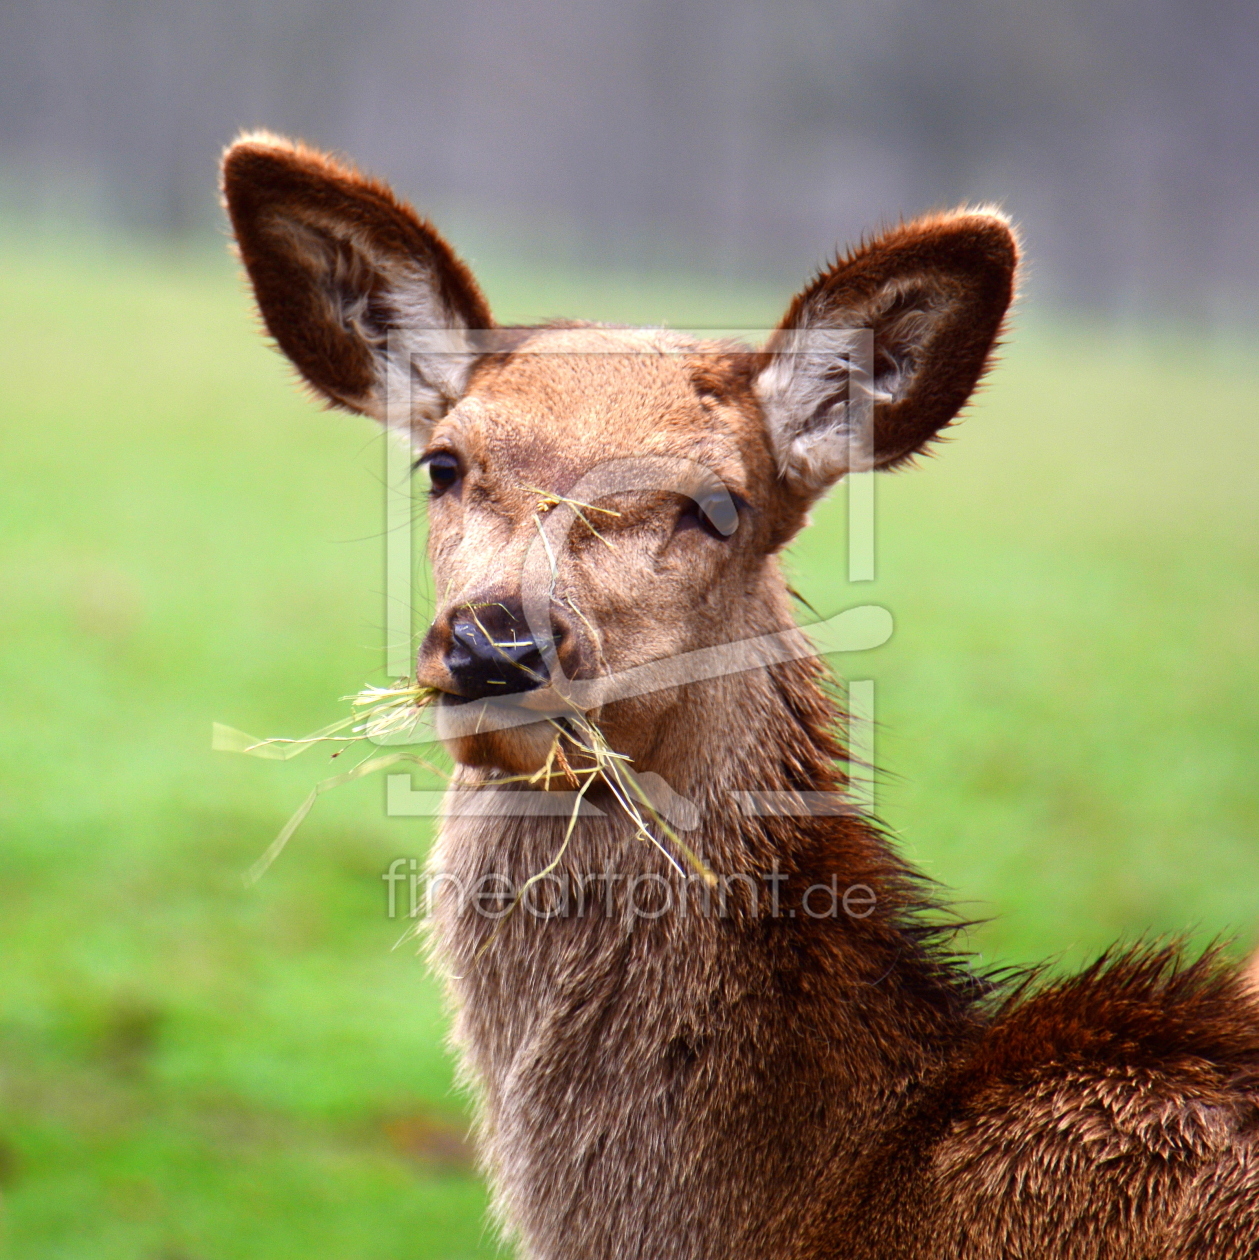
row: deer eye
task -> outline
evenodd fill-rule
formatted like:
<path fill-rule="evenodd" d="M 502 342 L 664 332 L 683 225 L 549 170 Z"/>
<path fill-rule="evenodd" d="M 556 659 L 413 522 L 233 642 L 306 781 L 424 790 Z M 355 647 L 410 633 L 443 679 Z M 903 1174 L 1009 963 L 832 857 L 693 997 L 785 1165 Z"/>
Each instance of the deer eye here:
<path fill-rule="evenodd" d="M 427 466 L 432 493 L 438 495 L 449 489 L 459 479 L 461 472 L 459 460 L 452 452 L 439 451 L 423 458 L 421 462 Z"/>
<path fill-rule="evenodd" d="M 689 498 L 685 499 L 675 527 L 676 532 L 697 529 L 720 541 L 728 539 L 739 526 L 738 508 L 746 505 L 739 496 L 722 493 L 700 494 L 699 499 Z"/>

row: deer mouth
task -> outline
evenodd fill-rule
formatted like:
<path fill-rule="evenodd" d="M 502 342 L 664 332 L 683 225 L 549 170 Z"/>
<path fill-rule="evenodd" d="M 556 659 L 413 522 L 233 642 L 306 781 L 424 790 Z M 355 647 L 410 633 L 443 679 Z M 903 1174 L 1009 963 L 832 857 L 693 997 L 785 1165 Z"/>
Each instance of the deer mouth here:
<path fill-rule="evenodd" d="M 460 764 L 520 775 L 532 775 L 544 766 L 549 752 L 558 735 L 558 723 L 563 718 L 554 708 L 549 712 L 524 707 L 519 702 L 521 696 L 505 696 L 498 699 L 471 699 L 446 692 L 433 708 L 436 733 L 454 759 Z"/>
<path fill-rule="evenodd" d="M 471 696 L 442 688 L 435 706 L 439 712 L 447 712 L 448 728 L 452 734 L 488 734 L 543 722 L 560 720 L 575 714 L 574 706 L 549 686 L 526 690 Z"/>

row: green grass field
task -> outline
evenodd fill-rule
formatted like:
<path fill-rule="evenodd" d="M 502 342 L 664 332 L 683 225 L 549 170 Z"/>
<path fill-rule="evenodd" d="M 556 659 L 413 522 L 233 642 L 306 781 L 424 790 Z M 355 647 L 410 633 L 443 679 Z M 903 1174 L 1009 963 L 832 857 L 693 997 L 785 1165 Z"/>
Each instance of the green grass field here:
<path fill-rule="evenodd" d="M 284 765 L 210 753 L 212 720 L 267 734 L 301 734 L 344 714 L 338 698 L 382 677 L 381 441 L 366 422 L 317 410 L 256 334 L 246 298 L 226 262 L 70 246 L 36 255 L 0 244 L 0 687 L 3 790 L 0 794 L 0 1252 L 43 1260 L 463 1257 L 493 1253 L 481 1188 L 458 1145 L 465 1102 L 452 1092 L 439 993 L 386 914 L 382 873 L 392 858 L 423 853 L 426 824 L 384 816 L 382 783 L 369 780 L 325 797 L 279 863 L 250 891 L 239 879 L 324 768 L 319 754 Z M 955 441 L 922 468 L 880 482 L 879 580 L 856 588 L 844 583 L 843 495 L 823 508 L 791 558 L 801 592 L 824 614 L 861 601 L 886 604 L 897 620 L 891 643 L 843 668 L 877 681 L 881 809 L 914 859 L 987 923 L 970 940 L 986 960 L 1080 962 L 1118 937 L 1186 931 L 1199 943 L 1223 933 L 1250 947 L 1259 927 L 1259 357 L 1242 342 L 1167 330 L 1135 338 L 1092 326 L 1039 326 L 1029 317 Z M 500 313 L 759 325 L 772 320 L 790 295 L 501 272 L 486 277 Z"/>

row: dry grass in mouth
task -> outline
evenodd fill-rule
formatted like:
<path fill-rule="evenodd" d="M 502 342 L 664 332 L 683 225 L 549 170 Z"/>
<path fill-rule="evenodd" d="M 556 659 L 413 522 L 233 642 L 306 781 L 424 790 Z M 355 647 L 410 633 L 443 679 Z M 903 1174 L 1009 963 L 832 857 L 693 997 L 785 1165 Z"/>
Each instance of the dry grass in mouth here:
<path fill-rule="evenodd" d="M 546 720 L 556 731 L 543 766 L 536 773 L 492 780 L 493 787 L 519 782 L 549 790 L 556 779 L 577 791 L 561 845 L 550 862 L 523 884 L 512 909 L 534 883 L 553 872 L 565 856 L 574 834 L 582 800 L 597 781 L 604 784 L 632 822 L 636 839 L 654 845 L 682 876 L 687 873 L 665 842 L 711 887 L 716 883 L 715 875 L 660 814 L 637 779 L 625 754 L 613 751 L 600 729 L 583 713 L 574 709 L 570 714 Z M 390 687 L 368 687 L 350 699 L 352 714 L 303 738 L 258 738 L 215 722 L 211 748 L 274 760 L 288 760 L 319 744 L 339 744 L 333 759 L 366 739 L 378 743 L 413 736 L 426 711 L 443 693 L 405 678 Z M 245 885 L 252 886 L 275 861 L 323 792 L 401 763 L 416 764 L 449 781 L 449 774 L 413 752 L 396 752 L 366 757 L 348 770 L 317 783 L 259 859 L 244 874 Z"/>
<path fill-rule="evenodd" d="M 641 785 L 626 755 L 613 751 L 599 727 L 575 707 L 566 715 L 544 719 L 555 731 L 544 765 L 535 773 L 492 780 L 494 788 L 516 781 L 549 790 L 556 779 L 575 790 L 573 806 L 560 847 L 550 862 L 523 884 L 512 909 L 534 883 L 552 873 L 563 859 L 573 837 L 582 801 L 595 783 L 602 782 L 630 819 L 636 839 L 654 845 L 681 876 L 687 875 L 676 853 L 712 888 L 717 877 L 660 814 Z M 414 735 L 428 708 L 444 693 L 403 678 L 390 687 L 369 686 L 349 699 L 351 715 L 301 739 L 258 739 L 225 725 L 214 723 L 212 748 L 269 759 L 288 760 L 318 744 L 339 744 L 334 759 L 355 744 L 401 742 Z M 277 858 L 322 793 L 405 761 L 422 767 L 449 781 L 451 776 L 413 752 L 394 752 L 366 757 L 349 770 L 317 783 L 262 855 L 243 876 L 247 885 L 253 885 Z M 556 561 L 540 518 L 556 506 L 567 505 L 599 541 L 612 548 L 591 522 L 586 512 L 618 517 L 621 513 L 531 487 L 524 488 L 539 496 L 535 521 L 549 557 L 553 588 L 557 573 Z M 471 616 L 488 641 L 501 650 L 515 645 L 498 645 L 477 616 L 474 605 Z M 569 607 L 595 632 L 570 598 Z M 538 685 L 545 686 L 549 680 L 527 671 Z"/>

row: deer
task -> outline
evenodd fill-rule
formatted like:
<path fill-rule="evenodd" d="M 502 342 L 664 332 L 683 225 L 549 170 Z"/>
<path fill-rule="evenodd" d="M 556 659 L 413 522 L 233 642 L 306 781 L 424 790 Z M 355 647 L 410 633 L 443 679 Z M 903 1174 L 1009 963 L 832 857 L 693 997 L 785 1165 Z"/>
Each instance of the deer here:
<path fill-rule="evenodd" d="M 1021 248 L 1008 217 L 989 207 L 934 213 L 883 230 L 820 270 L 761 347 L 573 320 L 499 329 L 475 277 L 440 234 L 385 185 L 325 153 L 268 133 L 245 133 L 224 152 L 221 186 L 237 250 L 267 332 L 319 400 L 407 431 L 425 479 L 435 614 L 416 651 L 416 680 L 437 693 L 437 727 L 457 763 L 449 799 L 512 791 L 542 801 L 579 783 L 591 814 L 445 812 L 430 862 L 447 880 L 434 896 L 430 947 L 450 993 L 459 1073 L 475 1094 L 477 1143 L 502 1231 L 534 1260 L 737 1260 L 1255 1257 L 1259 1251 L 1259 1024 L 1241 972 L 1217 948 L 1190 959 L 1175 942 L 1116 947 L 1075 975 L 985 972 L 956 944 L 959 919 L 865 809 L 737 811 L 731 792 L 843 797 L 852 771 L 837 688 L 798 625 L 780 557 L 821 497 L 856 468 L 911 465 L 955 422 L 993 361 L 1015 292 Z M 650 844 L 608 775 L 594 774 L 590 741 L 564 741 L 583 721 L 643 782 L 655 775 L 697 810 L 682 861 L 661 825 Z M 481 913 L 453 888 L 521 887 L 547 870 L 556 914 Z M 746 642 L 779 645 L 721 668 L 671 669 Z M 811 889 L 858 890 L 838 913 L 805 912 Z M 562 899 L 593 870 L 605 877 L 576 910 Z M 595 477 L 646 460 L 649 475 Z M 851 329 L 873 339 L 863 369 Z M 702 910 L 715 879 L 728 895 Z"/>

